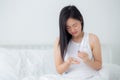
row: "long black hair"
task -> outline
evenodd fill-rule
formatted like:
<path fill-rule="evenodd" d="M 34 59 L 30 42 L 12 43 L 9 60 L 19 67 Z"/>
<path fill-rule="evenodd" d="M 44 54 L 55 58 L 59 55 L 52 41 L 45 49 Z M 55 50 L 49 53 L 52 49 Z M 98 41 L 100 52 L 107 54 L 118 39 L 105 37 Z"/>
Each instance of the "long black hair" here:
<path fill-rule="evenodd" d="M 72 37 L 73 36 L 69 34 L 66 29 L 66 23 L 69 17 L 70 18 L 71 18 L 79 20 L 81 22 L 82 30 L 83 31 L 84 22 L 83 17 L 79 10 L 73 5 L 68 5 L 70 6 L 65 6 L 61 11 L 59 17 L 59 23 L 60 37 L 59 43 L 60 45 L 60 50 L 62 58 L 64 61 L 64 57 L 66 53 L 67 52 L 65 52 L 67 48 L 69 42 Z"/>

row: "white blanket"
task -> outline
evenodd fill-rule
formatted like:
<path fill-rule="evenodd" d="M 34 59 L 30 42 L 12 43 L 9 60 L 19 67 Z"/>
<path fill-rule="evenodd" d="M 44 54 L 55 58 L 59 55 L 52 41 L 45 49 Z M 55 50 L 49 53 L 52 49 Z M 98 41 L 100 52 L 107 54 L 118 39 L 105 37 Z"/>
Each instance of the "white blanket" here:
<path fill-rule="evenodd" d="M 99 75 L 97 75 L 88 79 L 83 79 L 86 80 L 120 80 L 120 66 L 119 65 L 111 64 L 105 64 L 101 70 L 99 71 Z M 45 75 L 36 77 L 34 76 L 30 76 L 23 79 L 24 80 L 82 80 L 80 79 L 74 79 L 67 77 L 57 74 L 47 74 Z M 72 78 L 72 75 L 71 76 Z"/>

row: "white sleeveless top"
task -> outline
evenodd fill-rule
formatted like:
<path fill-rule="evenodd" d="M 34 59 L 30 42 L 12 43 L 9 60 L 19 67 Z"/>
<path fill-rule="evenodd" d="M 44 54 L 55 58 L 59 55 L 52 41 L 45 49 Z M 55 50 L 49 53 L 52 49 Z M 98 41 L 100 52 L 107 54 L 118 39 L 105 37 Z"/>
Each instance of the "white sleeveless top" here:
<path fill-rule="evenodd" d="M 66 55 L 64 59 L 65 61 L 69 58 L 67 57 L 74 57 L 78 59 L 79 61 L 80 59 L 80 64 L 72 64 L 64 74 L 60 75 L 52 75 L 52 74 L 41 77 L 40 80 L 110 80 L 107 78 L 110 76 L 105 73 L 107 72 L 103 70 L 105 69 L 101 70 L 105 72 L 100 72 L 93 69 L 83 62 L 82 59 L 81 60 L 78 56 L 77 58 L 78 52 L 79 51 L 84 51 L 89 55 L 89 59 L 92 59 L 90 60 L 94 59 L 92 53 L 89 43 L 89 35 L 88 33 L 84 33 L 84 36 L 81 42 L 79 43 L 77 43 L 71 40 L 70 41 L 67 48 Z"/>
<path fill-rule="evenodd" d="M 82 41 L 79 43 L 77 43 L 71 40 L 70 41 L 67 48 L 66 55 L 64 59 L 65 61 L 69 58 L 67 57 L 72 57 L 77 58 L 80 62 L 80 64 L 72 64 L 69 68 L 63 75 L 66 76 L 71 77 L 75 79 L 75 78 L 78 79 L 78 78 L 81 79 L 87 79 L 95 76 L 93 75 L 96 75 L 97 71 L 93 69 L 88 65 L 83 62 L 82 59 L 81 60 L 78 56 L 78 51 L 82 51 L 86 52 L 89 56 L 89 59 L 93 60 L 94 59 L 92 53 L 89 43 L 89 34 L 84 32 L 84 35 Z"/>

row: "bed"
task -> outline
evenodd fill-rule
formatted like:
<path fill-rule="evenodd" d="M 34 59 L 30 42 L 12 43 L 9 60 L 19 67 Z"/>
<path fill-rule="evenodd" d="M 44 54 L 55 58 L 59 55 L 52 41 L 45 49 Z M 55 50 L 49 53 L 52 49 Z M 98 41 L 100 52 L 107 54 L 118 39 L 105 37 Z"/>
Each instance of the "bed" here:
<path fill-rule="evenodd" d="M 54 63 L 53 52 L 53 45 L 1 45 L 0 48 L 0 80 L 39 80 L 39 77 L 46 74 L 57 74 Z M 104 45 L 102 45 L 102 51 L 103 63 L 103 67 L 105 67 L 109 72 L 109 80 L 120 80 L 120 65 L 115 63 L 112 63 L 112 48 L 111 50 L 110 46 Z M 103 72 L 104 74 L 104 71 Z"/>

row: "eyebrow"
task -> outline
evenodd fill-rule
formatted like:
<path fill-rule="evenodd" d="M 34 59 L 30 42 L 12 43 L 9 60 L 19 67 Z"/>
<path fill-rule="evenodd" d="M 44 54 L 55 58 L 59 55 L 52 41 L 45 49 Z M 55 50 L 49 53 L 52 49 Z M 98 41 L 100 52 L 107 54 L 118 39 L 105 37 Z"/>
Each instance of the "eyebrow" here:
<path fill-rule="evenodd" d="M 78 23 L 75 22 L 72 26 L 76 25 Z"/>

